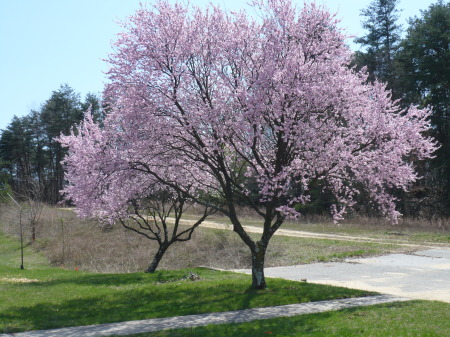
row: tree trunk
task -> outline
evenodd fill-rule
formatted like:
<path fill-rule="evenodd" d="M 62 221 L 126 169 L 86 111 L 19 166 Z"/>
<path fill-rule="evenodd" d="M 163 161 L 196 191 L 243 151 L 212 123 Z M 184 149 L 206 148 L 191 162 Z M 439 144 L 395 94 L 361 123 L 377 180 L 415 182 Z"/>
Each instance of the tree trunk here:
<path fill-rule="evenodd" d="M 266 289 L 266 283 L 264 273 L 265 254 L 267 247 L 267 243 L 264 244 L 258 241 L 254 250 L 252 250 L 252 288 L 257 289 Z"/>
<path fill-rule="evenodd" d="M 151 273 L 155 272 L 155 271 L 165 252 L 168 248 L 170 245 L 170 243 L 164 243 L 160 245 L 158 250 L 155 255 L 151 263 L 145 272 L 147 273 Z"/>
<path fill-rule="evenodd" d="M 31 224 L 31 239 L 32 243 L 35 243 L 36 239 L 36 224 L 37 223 L 33 222 Z"/>

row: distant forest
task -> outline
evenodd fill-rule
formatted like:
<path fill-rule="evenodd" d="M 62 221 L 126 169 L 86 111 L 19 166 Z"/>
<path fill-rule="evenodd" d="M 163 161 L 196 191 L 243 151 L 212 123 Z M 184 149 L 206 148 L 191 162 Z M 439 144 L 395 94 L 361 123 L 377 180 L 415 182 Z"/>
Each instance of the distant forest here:
<path fill-rule="evenodd" d="M 398 24 L 398 0 L 374 0 L 362 13 L 362 23 L 367 34 L 354 40 L 362 47 L 360 51 L 354 53 L 352 65 L 356 69 L 366 67 L 370 75 L 368 81 L 380 80 L 384 82 L 391 91 L 393 99 L 399 100 L 401 107 L 406 108 L 412 104 L 422 107 L 433 106 L 433 113 L 430 121 L 432 125 L 430 136 L 434 137 L 440 146 L 433 159 L 423 162 L 416 162 L 417 171 L 422 178 L 411 187 L 409 192 L 394 191 L 398 199 L 398 208 L 405 216 L 416 217 L 450 217 L 450 113 L 449 109 L 450 83 L 450 2 L 438 1 L 422 12 L 420 16 L 410 19 L 404 35 L 402 28 Z M 101 123 L 107 110 L 102 104 L 102 98 L 90 93 L 83 99 L 67 83 L 51 93 L 49 99 L 37 110 L 33 110 L 25 117 L 15 117 L 4 130 L 0 130 L 0 194 L 13 193 L 19 198 L 30 198 L 52 204 L 59 203 L 63 199 L 60 193 L 65 183 L 62 162 L 66 152 L 55 139 L 61 134 L 67 134 L 83 120 L 85 112 L 90 109 L 95 119 Z M 323 192 L 321 186 L 317 186 L 312 203 L 303 209 L 304 213 L 327 213 L 331 202 Z M 356 211 L 365 215 L 377 215 L 374 211 L 365 206 L 369 204 L 361 194 L 359 206 Z"/>

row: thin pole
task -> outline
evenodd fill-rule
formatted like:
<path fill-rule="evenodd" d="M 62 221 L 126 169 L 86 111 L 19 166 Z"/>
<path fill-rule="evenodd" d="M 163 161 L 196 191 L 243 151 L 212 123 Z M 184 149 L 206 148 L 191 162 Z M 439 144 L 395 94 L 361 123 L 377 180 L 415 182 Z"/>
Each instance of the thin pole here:
<path fill-rule="evenodd" d="M 19 213 L 19 221 L 20 233 L 21 251 L 21 263 L 20 267 L 23 271 L 24 267 L 24 257 L 23 240 L 23 236 L 22 217 L 22 207 L 8 192 L 7 194 L 19 208 L 20 212 Z"/>
<path fill-rule="evenodd" d="M 20 228 L 20 232 L 21 250 L 21 263 L 20 267 L 23 271 L 24 267 L 24 258 L 23 241 L 23 236 L 22 219 L 22 208 L 20 208 L 19 219 Z"/>

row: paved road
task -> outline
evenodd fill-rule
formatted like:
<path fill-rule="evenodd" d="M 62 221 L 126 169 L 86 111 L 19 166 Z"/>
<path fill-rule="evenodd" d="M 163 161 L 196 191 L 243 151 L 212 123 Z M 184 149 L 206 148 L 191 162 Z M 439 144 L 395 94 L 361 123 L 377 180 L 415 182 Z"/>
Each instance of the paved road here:
<path fill-rule="evenodd" d="M 379 292 L 398 296 L 402 296 L 417 299 L 436 300 L 450 303 L 450 249 L 430 249 L 417 252 L 411 255 L 401 254 L 392 254 L 384 256 L 354 259 L 348 259 L 344 262 L 318 263 L 305 265 L 265 268 L 266 277 L 275 277 L 293 280 L 307 279 L 308 282 L 326 284 Z M 250 270 L 237 270 L 249 274 Z"/>

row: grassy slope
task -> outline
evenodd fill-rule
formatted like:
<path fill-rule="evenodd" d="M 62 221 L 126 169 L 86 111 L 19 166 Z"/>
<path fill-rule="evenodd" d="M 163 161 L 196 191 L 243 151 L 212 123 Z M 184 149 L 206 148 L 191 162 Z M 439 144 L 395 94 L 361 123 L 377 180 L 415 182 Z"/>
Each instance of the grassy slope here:
<path fill-rule="evenodd" d="M 203 279 L 195 282 L 182 280 L 189 272 L 188 270 L 169 271 L 161 271 L 154 274 L 134 273 L 126 274 L 98 274 L 65 270 L 49 267 L 39 254 L 33 253 L 28 246 L 25 253 L 25 270 L 18 269 L 20 254 L 17 241 L 0 235 L 0 325 L 0 332 L 11 332 L 131 320 L 241 309 L 367 295 L 367 292 L 342 288 L 272 279 L 268 283 L 268 288 L 263 291 L 255 291 L 248 288 L 251 279 L 245 275 L 219 272 L 200 268 L 192 270 Z"/>

